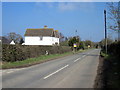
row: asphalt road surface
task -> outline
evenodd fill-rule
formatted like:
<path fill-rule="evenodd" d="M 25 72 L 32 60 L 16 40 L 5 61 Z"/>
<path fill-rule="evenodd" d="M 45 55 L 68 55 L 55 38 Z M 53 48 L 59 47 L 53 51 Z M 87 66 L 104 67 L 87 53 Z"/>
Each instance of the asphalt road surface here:
<path fill-rule="evenodd" d="M 2 88 L 93 88 L 94 82 L 97 72 L 97 68 L 99 61 L 99 56 L 100 50 L 98 49 L 92 49 L 94 50 L 89 50 L 83 53 L 73 54 L 75 55 L 68 56 L 50 61 L 36 65 L 29 67 L 25 68 L 15 69 L 2 70 Z"/>

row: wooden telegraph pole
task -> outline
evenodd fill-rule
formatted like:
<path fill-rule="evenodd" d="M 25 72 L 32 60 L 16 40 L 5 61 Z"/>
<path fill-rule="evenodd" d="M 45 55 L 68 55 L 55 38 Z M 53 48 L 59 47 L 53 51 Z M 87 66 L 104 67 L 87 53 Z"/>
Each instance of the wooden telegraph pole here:
<path fill-rule="evenodd" d="M 104 15 L 105 27 L 105 45 L 106 55 L 107 53 L 107 35 L 106 22 L 106 10 L 104 10 Z"/>
<path fill-rule="evenodd" d="M 118 41 L 120 41 L 120 0 L 118 3 Z"/>

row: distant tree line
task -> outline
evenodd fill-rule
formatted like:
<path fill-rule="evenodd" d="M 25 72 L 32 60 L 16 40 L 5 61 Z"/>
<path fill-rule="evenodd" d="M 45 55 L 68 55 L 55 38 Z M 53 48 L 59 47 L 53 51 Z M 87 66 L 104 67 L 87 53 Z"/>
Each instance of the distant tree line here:
<path fill-rule="evenodd" d="M 89 48 L 97 47 L 99 43 L 95 42 L 93 42 L 90 40 L 88 40 L 82 41 L 79 36 L 76 36 L 72 37 L 68 37 L 70 38 L 65 37 L 64 41 L 60 42 L 60 45 L 65 46 L 71 46 L 69 47 L 73 48 L 73 45 L 76 44 L 77 45 L 77 49 L 83 49 L 88 48 L 89 45 L 91 47 Z"/>

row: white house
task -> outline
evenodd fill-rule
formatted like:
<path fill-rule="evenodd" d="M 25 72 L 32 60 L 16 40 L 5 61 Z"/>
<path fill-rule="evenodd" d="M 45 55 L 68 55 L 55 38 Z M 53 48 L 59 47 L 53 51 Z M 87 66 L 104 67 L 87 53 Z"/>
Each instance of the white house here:
<path fill-rule="evenodd" d="M 47 26 L 44 26 L 44 28 L 36 29 L 27 29 L 25 33 L 25 45 L 59 45 L 59 35 L 58 31 L 53 29 L 54 28 L 47 28 Z"/>

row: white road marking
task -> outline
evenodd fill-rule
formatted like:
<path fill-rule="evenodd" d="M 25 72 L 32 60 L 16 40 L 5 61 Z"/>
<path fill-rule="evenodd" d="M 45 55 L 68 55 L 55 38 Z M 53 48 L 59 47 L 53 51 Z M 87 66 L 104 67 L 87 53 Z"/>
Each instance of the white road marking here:
<path fill-rule="evenodd" d="M 2 71 L 0 71 L 0 76 L 2 76 Z"/>
<path fill-rule="evenodd" d="M 44 79 L 46 79 L 55 74 L 69 66 L 70 65 L 65 65 L 65 66 L 52 73 L 43 78 Z"/>
<path fill-rule="evenodd" d="M 81 57 L 83 57 L 87 56 L 85 55 L 83 56 Z"/>
<path fill-rule="evenodd" d="M 21 68 L 19 69 L 14 70 L 17 71 L 25 69 L 26 68 Z"/>
<path fill-rule="evenodd" d="M 74 62 L 76 62 L 82 58 L 77 58 L 79 59 L 74 60 Z"/>
<path fill-rule="evenodd" d="M 13 69 L 1 70 L 3 74 L 6 73 L 11 73 L 17 71 L 19 71 L 27 68 L 20 68 L 18 69 Z"/>
<path fill-rule="evenodd" d="M 11 73 L 15 71 L 10 71 L 6 73 Z"/>

